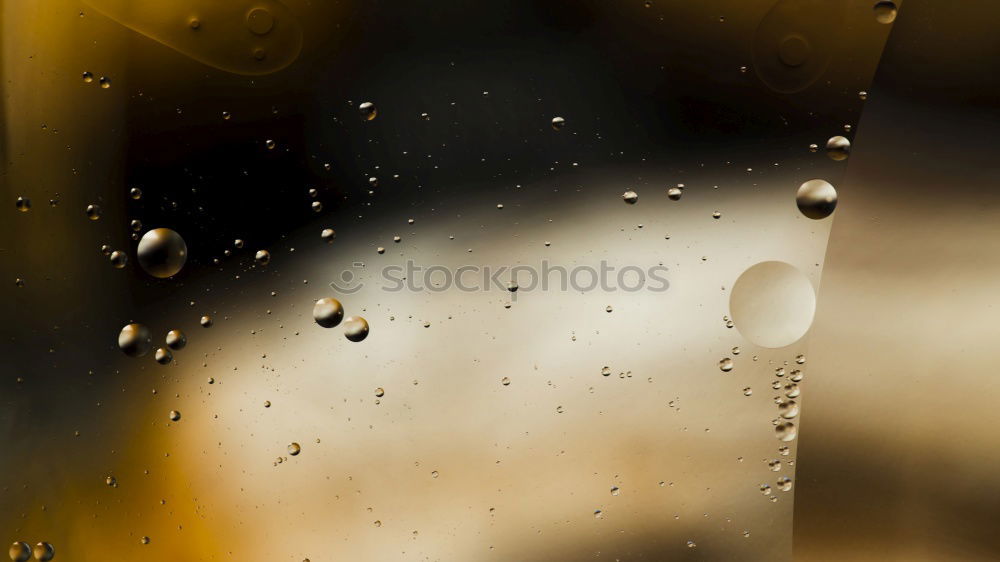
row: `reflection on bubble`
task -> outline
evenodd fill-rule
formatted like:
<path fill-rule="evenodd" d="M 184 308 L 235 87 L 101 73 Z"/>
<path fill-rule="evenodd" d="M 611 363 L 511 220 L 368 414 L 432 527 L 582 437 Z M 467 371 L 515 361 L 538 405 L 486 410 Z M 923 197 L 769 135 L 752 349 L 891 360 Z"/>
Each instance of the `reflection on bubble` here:
<path fill-rule="evenodd" d="M 756 264 L 748 269 L 735 281 L 730 296 L 730 312 L 736 327 L 745 338 L 762 347 L 773 348 L 785 347 L 799 340 L 810 329 L 815 311 L 816 298 L 811 283 L 798 269 L 784 262 L 769 261 Z"/>

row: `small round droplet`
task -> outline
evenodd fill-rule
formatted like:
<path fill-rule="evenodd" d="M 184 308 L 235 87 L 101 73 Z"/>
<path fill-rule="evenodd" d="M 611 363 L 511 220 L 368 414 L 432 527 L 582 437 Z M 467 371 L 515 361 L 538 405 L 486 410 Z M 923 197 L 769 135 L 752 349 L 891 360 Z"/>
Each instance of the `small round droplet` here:
<path fill-rule="evenodd" d="M 778 489 L 784 492 L 790 491 L 793 485 L 792 483 L 792 479 L 786 476 L 781 476 L 783 477 L 778 478 L 777 483 Z"/>
<path fill-rule="evenodd" d="M 207 328 L 212 326 L 214 322 L 211 316 L 205 315 L 200 318 L 200 325 L 203 327 Z"/>
<path fill-rule="evenodd" d="M 686 543 L 687 547 L 690 548 L 695 548 L 697 547 L 696 543 L 692 540 L 688 540 Z"/>
<path fill-rule="evenodd" d="M 171 410 L 169 413 L 169 418 L 170 420 L 175 422 L 180 420 L 181 418 L 181 414 L 179 411 L 175 410 Z"/>
<path fill-rule="evenodd" d="M 620 493 L 620 488 L 616 486 L 612 486 L 610 491 L 612 496 L 618 496 Z"/>
<path fill-rule="evenodd" d="M 244 240 L 240 239 L 235 239 L 233 244 L 235 248 L 240 249 L 244 248 Z"/>
<path fill-rule="evenodd" d="M 365 121 L 370 121 L 376 118 L 378 112 L 376 106 L 371 102 L 363 102 L 358 108 L 360 113 L 362 117 Z"/>
<path fill-rule="evenodd" d="M 631 190 L 627 190 L 622 195 L 622 199 L 628 204 L 634 204 L 638 201 L 638 196 L 636 192 Z"/>
<path fill-rule="evenodd" d="M 46 562 L 52 560 L 55 554 L 54 548 L 50 543 L 44 542 L 38 542 L 33 549 L 33 555 L 35 560 L 39 562 Z"/>
<path fill-rule="evenodd" d="M 778 404 L 778 408 L 779 414 L 782 418 L 789 419 L 795 418 L 799 412 L 799 408 L 796 402 L 792 400 L 783 401 Z"/>
<path fill-rule="evenodd" d="M 322 230 L 321 234 L 321 238 L 328 243 L 332 242 L 336 235 L 334 229 L 327 228 Z"/>
<path fill-rule="evenodd" d="M 151 346 L 151 332 L 147 326 L 137 323 L 131 323 L 122 328 L 118 337 L 118 344 L 120 349 L 127 355 L 131 357 L 141 357 L 148 353 Z"/>
<path fill-rule="evenodd" d="M 156 362 L 162 365 L 165 365 L 171 362 L 173 358 L 172 353 L 166 348 L 161 347 L 156 350 L 155 354 L 155 358 Z"/>
<path fill-rule="evenodd" d="M 601 374 L 606 377 L 611 375 L 611 371 L 610 367 L 606 366 L 604 366 L 601 371 Z"/>
<path fill-rule="evenodd" d="M 127 256 L 124 252 L 120 251 L 114 251 L 109 255 L 109 260 L 113 267 L 117 269 L 121 269 L 125 267 L 127 263 Z"/>
<path fill-rule="evenodd" d="M 680 200 L 683 192 L 683 188 L 679 186 L 675 187 L 672 187 L 667 190 L 667 194 L 669 199 L 675 201 Z"/>
<path fill-rule="evenodd" d="M 752 396 L 753 392 L 751 387 L 745 387 L 743 390 L 744 397 L 745 396 Z"/>
<path fill-rule="evenodd" d="M 14 562 L 27 562 L 32 556 L 31 546 L 24 542 L 20 541 L 18 542 L 14 542 L 9 549 L 9 557 Z"/>
<path fill-rule="evenodd" d="M 771 486 L 767 484 L 761 484 L 759 487 L 760 493 L 766 496 L 767 496 L 771 495 L 772 491 Z"/>
<path fill-rule="evenodd" d="M 821 179 L 814 179 L 804 182 L 799 188 L 796 195 L 796 204 L 804 216 L 814 220 L 819 220 L 830 216 L 835 210 L 838 199 L 836 189 L 829 183 Z"/>
<path fill-rule="evenodd" d="M 797 430 L 793 422 L 783 422 L 775 426 L 775 430 L 776 436 L 780 441 L 787 442 L 794 440 L 797 434 Z"/>
<path fill-rule="evenodd" d="M 876 3 L 873 8 L 875 18 L 878 23 L 885 24 L 893 23 L 897 15 L 897 8 L 895 2 L 888 0 L 881 0 Z"/>
<path fill-rule="evenodd" d="M 809 150 L 809 151 L 814 153 L 818 151 L 819 147 L 817 143 L 813 143 L 808 146 Z"/>
<path fill-rule="evenodd" d="M 256 263 L 262 266 L 265 266 L 269 264 L 271 257 L 269 251 L 265 250 L 258 250 L 255 255 L 255 259 Z"/>
<path fill-rule="evenodd" d="M 140 188 L 136 187 L 134 187 L 130 189 L 129 193 L 130 197 L 134 200 L 140 200 L 142 196 L 142 192 Z"/>
<path fill-rule="evenodd" d="M 318 201 L 313 201 L 310 205 L 311 209 L 315 212 L 318 213 L 322 211 L 323 207 L 322 202 Z"/>
<path fill-rule="evenodd" d="M 148 545 L 150 542 L 150 537 L 146 536 L 142 536 L 140 540 L 141 544 L 146 545 Z"/>
<path fill-rule="evenodd" d="M 845 137 L 839 135 L 830 138 L 826 144 L 827 155 L 833 160 L 838 161 L 842 161 L 848 158 L 849 156 L 851 145 L 849 140 Z"/>
<path fill-rule="evenodd" d="M 858 92 L 858 96 L 860 100 L 867 100 L 868 95 L 867 91 L 862 90 Z"/>
<path fill-rule="evenodd" d="M 564 118 L 558 116 L 551 119 L 551 124 L 552 128 L 557 131 L 561 130 L 565 126 L 565 122 Z"/>
<path fill-rule="evenodd" d="M 344 324 L 345 325 L 344 334 L 347 339 L 353 342 L 359 342 L 364 340 L 369 334 L 369 327 L 368 323 L 363 317 L 357 316 L 350 316 L 345 319 Z"/>
<path fill-rule="evenodd" d="M 15 205 L 17 210 L 21 212 L 28 212 L 31 207 L 31 202 L 29 198 L 19 196 L 16 200 Z"/>
<path fill-rule="evenodd" d="M 130 228 L 135 232 L 139 232 L 142 228 L 142 224 L 140 220 L 136 219 L 130 222 Z"/>
<path fill-rule="evenodd" d="M 383 247 L 378 247 L 376 251 L 380 255 L 385 253 L 385 248 Z"/>
<path fill-rule="evenodd" d="M 517 292 L 519 288 L 519 286 L 516 281 L 512 280 L 507 283 L 507 290 L 512 293 Z"/>
<path fill-rule="evenodd" d="M 172 330 L 167 333 L 165 340 L 166 343 L 169 348 L 175 350 L 180 350 L 185 346 L 187 342 L 185 334 L 179 330 Z"/>
<path fill-rule="evenodd" d="M 714 213 L 713 211 L 712 217 L 715 219 L 720 219 L 722 215 L 721 216 L 721 212 L 717 211 L 715 211 Z"/>
<path fill-rule="evenodd" d="M 722 359 L 719 363 L 719 367 L 722 372 L 730 372 L 734 367 L 734 363 L 732 359 L 727 357 Z"/>
<path fill-rule="evenodd" d="M 99 78 L 99 82 L 100 86 L 102 89 L 106 89 L 110 88 L 111 82 L 110 78 L 103 76 Z"/>
<path fill-rule="evenodd" d="M 272 150 L 275 149 L 276 145 L 275 141 L 271 139 L 267 139 L 265 142 L 265 145 L 268 150 Z"/>
<path fill-rule="evenodd" d="M 504 386 L 509 386 L 511 381 L 510 378 L 505 376 L 501 380 L 501 384 Z"/>
<path fill-rule="evenodd" d="M 137 252 L 137 258 L 140 265 L 148 274 L 158 278 L 168 278 L 177 274 L 183 267 L 187 258 L 187 245 L 181 236 L 174 230 L 167 228 L 156 228 L 145 233 L 139 241 Z"/>
<path fill-rule="evenodd" d="M 313 310 L 313 316 L 316 323 L 322 327 L 327 328 L 331 328 L 337 326 L 343 318 L 344 312 L 342 304 L 336 299 L 329 297 L 319 299 L 315 302 Z"/>
<path fill-rule="evenodd" d="M 82 74 L 82 80 L 86 83 L 92 83 L 93 81 L 93 75 L 92 73 L 88 71 L 84 71 Z"/>
<path fill-rule="evenodd" d="M 380 387 L 379 387 L 375 389 L 375 396 L 379 398 L 383 397 L 385 393 L 384 389 Z"/>
<path fill-rule="evenodd" d="M 99 220 L 101 216 L 101 207 L 95 204 L 91 204 L 86 207 L 85 212 L 86 216 L 93 221 Z"/>
<path fill-rule="evenodd" d="M 301 450 L 301 446 L 296 442 L 292 442 L 287 446 L 287 450 L 288 454 L 292 456 L 296 456 L 300 454 Z"/>

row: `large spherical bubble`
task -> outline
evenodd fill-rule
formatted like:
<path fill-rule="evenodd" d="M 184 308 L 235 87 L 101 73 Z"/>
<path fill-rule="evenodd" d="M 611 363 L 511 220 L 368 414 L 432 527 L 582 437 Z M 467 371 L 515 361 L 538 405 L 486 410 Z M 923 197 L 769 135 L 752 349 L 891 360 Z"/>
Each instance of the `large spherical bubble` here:
<path fill-rule="evenodd" d="M 27 562 L 30 558 L 32 553 L 31 548 L 28 544 L 22 541 L 14 542 L 9 549 L 9 556 L 12 562 Z"/>
<path fill-rule="evenodd" d="M 733 286 L 730 297 L 730 313 L 736 327 L 745 338 L 759 346 L 769 348 L 785 347 L 801 339 L 809 329 L 814 317 L 816 300 L 813 288 L 808 279 L 796 268 L 786 263 L 777 261 L 768 261 L 754 265 L 741 274 Z"/>
<path fill-rule="evenodd" d="M 817 220 L 825 218 L 832 214 L 837 206 L 838 196 L 835 187 L 824 180 L 814 179 L 803 183 L 799 188 L 796 195 L 796 204 L 803 215 L 811 219 Z"/>
<path fill-rule="evenodd" d="M 127 355 L 131 357 L 140 357 L 146 355 L 151 348 L 151 333 L 148 327 L 142 324 L 135 323 L 131 323 L 121 329 L 118 339 L 118 344 L 120 349 Z"/>
<path fill-rule="evenodd" d="M 331 328 L 337 326 L 341 321 L 343 317 L 344 311 L 342 304 L 334 298 L 326 297 L 316 301 L 313 311 L 313 316 L 316 323 L 325 328 Z"/>
<path fill-rule="evenodd" d="M 367 322 L 363 317 L 357 316 L 358 317 L 352 316 L 345 319 L 345 330 L 344 334 L 347 339 L 353 342 L 359 342 L 363 340 L 368 336 L 369 330 L 369 326 Z"/>
<path fill-rule="evenodd" d="M 833 160 L 840 161 L 847 159 L 850 153 L 851 145 L 850 141 L 846 137 L 838 135 L 830 138 L 826 144 L 827 155 Z"/>
<path fill-rule="evenodd" d="M 185 241 L 176 231 L 166 228 L 156 228 L 145 233 L 139 241 L 137 253 L 137 258 L 140 265 L 148 274 L 158 278 L 168 278 L 177 274 L 185 264 L 187 257 L 187 247 Z"/>

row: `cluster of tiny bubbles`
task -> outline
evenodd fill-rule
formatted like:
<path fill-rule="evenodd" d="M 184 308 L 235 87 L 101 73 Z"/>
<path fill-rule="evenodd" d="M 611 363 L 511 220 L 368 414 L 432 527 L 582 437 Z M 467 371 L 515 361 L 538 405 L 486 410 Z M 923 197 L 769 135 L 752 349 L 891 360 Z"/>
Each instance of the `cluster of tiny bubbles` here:
<path fill-rule="evenodd" d="M 173 356 L 169 349 L 160 347 L 156 349 L 154 356 L 156 362 L 162 365 L 165 365 L 171 362 L 173 358 Z"/>
<path fill-rule="evenodd" d="M 792 488 L 792 479 L 786 476 L 783 476 L 777 479 L 777 485 L 778 489 L 784 492 L 790 491 Z"/>
<path fill-rule="evenodd" d="M 368 336 L 369 330 L 368 322 L 362 317 L 358 316 L 348 316 L 344 322 L 344 335 L 349 341 L 356 342 L 361 342 Z"/>
<path fill-rule="evenodd" d="M 130 323 L 122 328 L 118 337 L 118 346 L 125 354 L 131 357 L 140 357 L 146 355 L 149 351 L 151 347 L 151 333 L 148 327 L 142 324 L 136 323 Z"/>
<path fill-rule="evenodd" d="M 780 441 L 787 442 L 794 440 L 797 434 L 797 430 L 793 422 L 783 422 L 777 424 L 775 427 L 776 436 Z"/>
<path fill-rule="evenodd" d="M 561 117 L 557 116 L 552 118 L 551 123 L 552 128 L 557 131 L 561 130 L 565 125 L 565 120 Z"/>
<path fill-rule="evenodd" d="M 344 309 L 342 305 L 338 300 L 331 297 L 325 297 L 316 301 L 313 308 L 313 317 L 316 323 L 322 327 L 327 328 L 331 328 L 340 324 L 344 314 Z"/>
<path fill-rule="evenodd" d="M 165 341 L 168 347 L 174 350 L 179 350 L 183 348 L 187 342 L 185 334 L 179 330 L 172 330 L 167 333 Z"/>
<path fill-rule="evenodd" d="M 113 267 L 117 269 L 122 269 L 126 266 L 128 258 L 124 251 L 112 251 L 109 256 L 109 260 Z"/>
<path fill-rule="evenodd" d="M 169 413 L 169 418 L 170 420 L 175 422 L 180 420 L 181 418 L 181 414 L 179 411 L 175 410 L 171 410 Z"/>
<path fill-rule="evenodd" d="M 667 195 L 670 200 L 677 201 L 681 199 L 683 192 L 684 184 L 678 184 L 677 186 L 669 188 L 667 191 Z"/>
<path fill-rule="evenodd" d="M 289 455 L 293 456 L 297 456 L 301 451 L 301 447 L 297 442 L 293 442 L 287 445 L 287 450 Z"/>
<path fill-rule="evenodd" d="M 638 201 L 638 196 L 636 192 L 632 190 L 626 190 L 622 195 L 622 199 L 628 204 L 634 204 Z"/>
<path fill-rule="evenodd" d="M 727 357 L 719 361 L 719 367 L 722 372 L 729 372 L 734 368 L 734 363 L 732 359 Z"/>
<path fill-rule="evenodd" d="M 203 327 L 207 328 L 212 326 L 213 324 L 213 320 L 211 316 L 207 315 L 203 315 L 200 319 L 200 325 Z"/>
<path fill-rule="evenodd" d="M 883 24 L 889 24 L 893 22 L 897 15 L 897 8 L 895 3 L 890 0 L 880 0 L 873 6 L 876 22 Z"/>
<path fill-rule="evenodd" d="M 842 161 L 848 158 L 851 146 L 849 141 L 846 137 L 837 135 L 832 137 L 827 141 L 826 146 L 827 155 L 833 160 L 838 161 Z"/>
<path fill-rule="evenodd" d="M 376 118 L 378 112 L 376 106 L 371 102 L 365 102 L 359 105 L 358 109 L 362 117 L 366 121 L 370 121 Z"/>
<path fill-rule="evenodd" d="M 156 228 L 148 231 L 141 237 L 137 250 L 137 258 L 142 269 L 152 276 L 158 278 L 168 278 L 177 274 L 183 267 L 187 259 L 187 245 L 181 236 L 174 230 L 167 228 Z"/>
<path fill-rule="evenodd" d="M 255 255 L 255 259 L 256 263 L 262 266 L 266 266 L 270 261 L 271 257 L 269 251 L 265 250 L 258 250 Z"/>
<path fill-rule="evenodd" d="M 91 204 L 86 207 L 85 212 L 86 216 L 91 220 L 95 221 L 100 219 L 101 213 L 101 207 L 95 204 Z"/>
<path fill-rule="evenodd" d="M 29 198 L 20 196 L 16 200 L 15 205 L 17 210 L 21 212 L 28 212 L 31 207 L 31 202 Z"/>
<path fill-rule="evenodd" d="M 82 78 L 85 83 L 89 83 L 93 82 L 93 75 L 92 73 L 88 71 L 84 71 L 82 74 Z"/>
<path fill-rule="evenodd" d="M 322 230 L 321 234 L 321 238 L 328 243 L 332 242 L 336 235 L 334 230 L 330 228 L 327 228 Z"/>

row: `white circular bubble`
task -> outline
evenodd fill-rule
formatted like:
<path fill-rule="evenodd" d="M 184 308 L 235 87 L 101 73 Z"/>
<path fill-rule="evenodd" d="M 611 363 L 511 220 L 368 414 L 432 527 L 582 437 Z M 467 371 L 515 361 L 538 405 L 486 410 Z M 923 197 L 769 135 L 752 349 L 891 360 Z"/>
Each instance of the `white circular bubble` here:
<path fill-rule="evenodd" d="M 801 339 L 809 329 L 814 317 L 816 301 L 814 289 L 803 273 L 787 263 L 778 261 L 768 261 L 756 264 L 742 273 L 733 286 L 730 297 L 730 314 L 739 332 L 748 340 L 759 346 L 767 348 L 779 348 L 787 346 Z"/>

